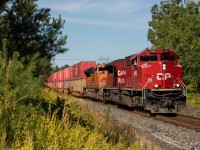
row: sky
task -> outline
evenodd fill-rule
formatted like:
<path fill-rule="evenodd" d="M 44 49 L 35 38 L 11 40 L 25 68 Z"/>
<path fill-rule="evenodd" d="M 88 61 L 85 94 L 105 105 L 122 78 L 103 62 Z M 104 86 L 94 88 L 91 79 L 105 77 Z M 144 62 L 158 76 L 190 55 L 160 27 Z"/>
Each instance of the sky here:
<path fill-rule="evenodd" d="M 155 4 L 159 4 L 161 0 L 39 0 L 38 3 L 39 8 L 43 7 L 51 9 L 51 16 L 56 18 L 60 15 L 65 20 L 65 24 L 62 30 L 63 34 L 68 36 L 67 43 L 65 46 L 69 49 L 66 53 L 57 55 L 56 56 L 53 64 L 60 67 L 66 64 L 70 65 L 70 66 L 81 61 L 96 61 L 100 63 L 107 61 L 113 61 L 111 60 L 121 59 L 125 57 L 139 52 L 143 50 L 148 47 L 151 47 L 151 43 L 147 40 L 147 35 L 149 27 L 147 22 L 151 20 L 151 7 Z"/>

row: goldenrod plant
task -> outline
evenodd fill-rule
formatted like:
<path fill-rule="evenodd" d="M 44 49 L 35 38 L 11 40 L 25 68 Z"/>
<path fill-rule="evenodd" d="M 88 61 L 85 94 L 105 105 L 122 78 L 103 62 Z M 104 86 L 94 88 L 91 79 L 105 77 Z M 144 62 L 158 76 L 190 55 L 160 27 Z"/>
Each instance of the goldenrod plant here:
<path fill-rule="evenodd" d="M 36 63 L 37 54 L 33 56 L 29 63 L 24 63 L 24 59 L 19 57 L 18 53 L 14 53 L 11 58 L 7 58 L 6 48 L 4 46 L 0 53 L 0 127 L 0 148 L 3 150 L 33 150 L 31 149 L 40 150 L 67 150 L 65 149 L 84 150 L 109 150 L 142 149 L 140 145 L 134 142 L 132 143 L 122 139 L 118 132 L 115 130 L 125 130 L 121 128 L 114 128 L 108 127 L 113 130 L 107 130 L 105 125 L 109 125 L 109 109 L 105 114 L 104 124 L 97 124 L 97 117 L 90 114 L 86 108 L 80 106 L 75 102 L 73 97 L 60 93 L 44 87 L 42 76 L 34 77 L 34 71 L 37 69 L 35 64 Z"/>

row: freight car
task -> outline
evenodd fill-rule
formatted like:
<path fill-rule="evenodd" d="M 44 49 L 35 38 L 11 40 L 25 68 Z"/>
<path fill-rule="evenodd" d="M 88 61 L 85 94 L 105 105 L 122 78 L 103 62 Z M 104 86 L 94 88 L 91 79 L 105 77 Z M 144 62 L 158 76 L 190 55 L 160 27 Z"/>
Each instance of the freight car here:
<path fill-rule="evenodd" d="M 175 113 L 181 111 L 186 105 L 186 97 L 187 91 L 186 87 L 182 81 L 182 67 L 178 63 L 178 55 L 171 50 L 166 50 L 159 49 L 155 50 L 145 50 L 137 54 L 131 55 L 122 59 L 116 60 L 109 63 L 97 65 L 97 67 L 95 62 L 81 62 L 63 70 L 53 74 L 49 77 L 47 81 L 49 86 L 66 93 L 80 94 L 86 97 L 89 97 L 108 102 L 113 102 L 117 104 L 126 106 L 131 107 L 135 107 L 150 111 L 152 113 Z M 57 77 L 62 76 L 64 77 Z"/>
<path fill-rule="evenodd" d="M 54 73 L 47 77 L 46 81 L 48 86 L 60 92 L 64 92 L 64 93 L 76 95 L 81 95 L 83 92 L 83 87 L 85 87 L 86 83 L 86 76 L 83 72 L 89 68 L 97 66 L 95 61 L 82 61 L 78 63 L 72 66 L 65 68 L 64 69 Z"/>

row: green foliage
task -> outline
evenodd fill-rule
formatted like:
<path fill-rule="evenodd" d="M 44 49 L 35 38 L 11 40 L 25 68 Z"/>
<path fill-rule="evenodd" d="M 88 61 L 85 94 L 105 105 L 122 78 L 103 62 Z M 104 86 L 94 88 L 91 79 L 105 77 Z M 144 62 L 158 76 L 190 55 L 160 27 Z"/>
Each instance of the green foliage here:
<path fill-rule="evenodd" d="M 8 60 L 7 61 L 6 49 L 4 52 L 0 52 L 0 83 L 1 81 L 0 90 L 0 94 L 1 96 L 0 101 L 4 106 L 5 108 L 5 103 L 10 104 L 7 106 L 13 105 L 19 101 L 20 100 L 26 98 L 34 97 L 39 91 L 43 79 L 41 75 L 38 79 L 34 77 L 34 72 L 36 68 L 36 65 L 35 60 L 39 56 L 35 55 L 34 55 L 31 60 L 28 64 L 24 64 L 24 60 L 22 57 L 19 61 L 19 55 L 18 53 L 14 53 L 12 57 Z"/>
<path fill-rule="evenodd" d="M 195 117 L 196 118 L 200 118 L 200 94 L 190 93 L 188 93 L 187 98 L 187 105 L 186 109 L 182 112 L 180 113 L 187 116 Z"/>
<path fill-rule="evenodd" d="M 42 104 L 35 105 L 35 101 L 34 103 L 30 101 L 27 103 L 22 102 L 15 106 L 15 110 L 10 117 L 10 129 L 12 132 L 12 141 L 9 146 L 4 144 L 4 138 L 6 134 L 7 134 L 2 126 L 0 126 L 0 145 L 1 149 L 50 149 L 55 150 L 75 149 L 96 150 L 100 149 L 107 150 L 142 149 L 139 144 L 132 144 L 127 146 L 126 142 L 120 142 L 113 143 L 111 139 L 114 138 L 114 135 L 110 135 L 110 139 L 108 142 L 107 138 L 108 134 L 106 135 L 98 129 L 98 127 L 90 126 L 95 124 L 93 116 L 87 112 L 84 108 L 79 106 L 73 101 L 71 97 L 64 95 L 64 96 L 51 90 L 47 89 L 42 89 L 41 94 L 43 94 L 38 97 L 40 102 L 40 100 L 44 100 L 49 104 L 56 105 L 58 99 L 57 96 L 60 96 L 64 104 L 62 108 L 58 105 L 58 109 L 54 109 L 51 116 L 48 111 L 45 115 Z M 61 120 L 57 115 L 59 109 L 61 109 L 63 114 Z M 52 97 L 50 99 L 47 97 Z M 45 99 L 49 99 L 47 101 Z"/>
<path fill-rule="evenodd" d="M 200 55 L 199 48 L 200 50 L 200 2 L 190 2 L 186 3 L 182 0 L 170 0 L 170 2 L 168 3 L 161 2 L 160 5 L 154 5 L 151 10 L 152 14 L 152 19 L 149 23 L 150 28 L 148 33 L 148 37 L 149 41 L 153 44 L 153 48 L 157 48 L 172 49 L 178 53 L 180 57 L 180 63 L 183 67 L 184 71 L 184 79 L 186 83 L 191 87 L 193 87 L 189 89 L 198 91 L 200 87 L 200 65 L 199 61 Z"/>
<path fill-rule="evenodd" d="M 188 102 L 187 100 L 188 105 L 195 107 L 199 109 L 200 109 L 200 94 L 198 94 L 190 93 L 189 95 L 188 93 L 187 99 L 188 97 Z"/>
<path fill-rule="evenodd" d="M 53 72 L 57 72 L 61 69 L 56 65 L 53 71 Z"/>
<path fill-rule="evenodd" d="M 51 73 L 57 72 L 64 69 L 64 68 L 68 68 L 70 66 L 66 64 L 67 65 L 64 65 L 60 67 L 59 67 L 56 65 L 53 69 L 52 67 Z"/>
<path fill-rule="evenodd" d="M 15 113 L 16 106 L 17 106 L 20 101 L 34 98 L 38 95 L 39 91 L 39 90 L 42 86 L 43 80 L 42 76 L 38 77 L 39 78 L 34 77 L 34 72 L 36 68 L 35 60 L 39 56 L 35 55 L 33 56 L 30 62 L 26 64 L 24 63 L 25 59 L 23 58 L 19 59 L 19 54 L 14 52 L 12 57 L 8 59 L 7 56 L 7 50 L 5 45 L 6 41 L 4 41 L 3 51 L 0 51 L 0 84 L 1 82 L 0 89 L 0 120 L 1 122 L 0 127 L 2 130 L 0 131 L 0 135 L 3 135 L 1 143 L 6 146 L 11 144 L 14 138 L 13 134 L 15 130 L 11 120 L 15 118 L 18 113 Z"/>
<path fill-rule="evenodd" d="M 24 57 L 26 63 L 30 61 L 29 58 L 35 54 L 39 54 L 39 58 L 43 58 L 43 60 L 37 61 L 37 66 L 40 70 L 40 74 L 44 72 L 49 72 L 44 68 L 49 68 L 51 64 L 50 63 L 52 58 L 57 54 L 63 53 L 67 51 L 67 48 L 64 47 L 66 43 L 67 36 L 63 35 L 61 29 L 63 28 L 65 21 L 62 20 L 61 15 L 57 18 L 51 17 L 50 13 L 50 9 L 46 8 L 38 8 L 37 0 L 15 0 L 17 1 L 12 1 L 11 5 L 7 6 L 5 11 L 0 18 L 0 39 L 7 39 L 7 43 L 6 47 L 8 50 L 8 58 L 12 57 L 14 52 L 18 52 L 20 57 Z M 0 40 L 0 48 L 3 44 Z"/>
<path fill-rule="evenodd" d="M 66 65 L 61 66 L 59 69 L 61 70 L 70 66 L 66 64 Z"/>

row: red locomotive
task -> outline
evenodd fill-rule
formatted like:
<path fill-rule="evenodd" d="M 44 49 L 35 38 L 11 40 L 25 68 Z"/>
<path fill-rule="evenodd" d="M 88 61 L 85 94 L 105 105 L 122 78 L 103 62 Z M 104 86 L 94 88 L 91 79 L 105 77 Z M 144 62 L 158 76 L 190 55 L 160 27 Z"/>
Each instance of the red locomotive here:
<path fill-rule="evenodd" d="M 136 107 L 151 111 L 151 113 L 174 113 L 178 112 L 183 109 L 186 105 L 186 93 L 187 95 L 186 87 L 182 81 L 182 67 L 178 63 L 178 56 L 174 51 L 168 50 L 156 49 L 158 50 L 145 50 L 137 54 L 126 57 L 123 59 L 116 60 L 106 64 L 102 64 L 85 68 L 84 72 L 86 76 L 75 80 L 85 80 L 79 83 L 80 88 L 79 92 L 85 96 L 94 98 L 105 101 L 110 101 L 114 103 L 131 107 Z M 69 81 L 74 83 L 75 78 Z M 70 87 L 72 93 L 73 91 L 73 87 Z M 64 89 L 69 88 L 64 85 Z"/>

